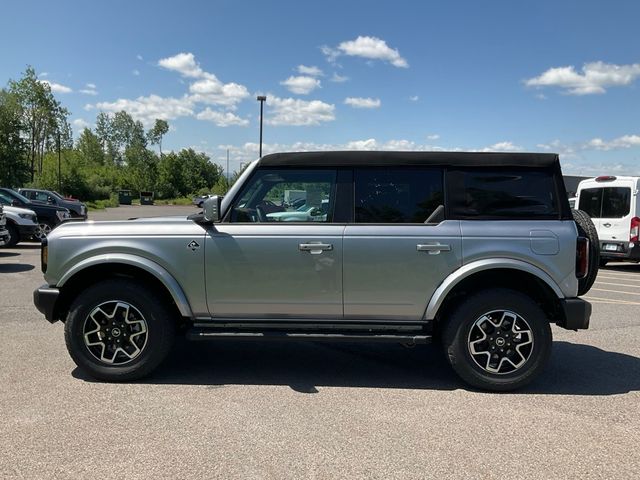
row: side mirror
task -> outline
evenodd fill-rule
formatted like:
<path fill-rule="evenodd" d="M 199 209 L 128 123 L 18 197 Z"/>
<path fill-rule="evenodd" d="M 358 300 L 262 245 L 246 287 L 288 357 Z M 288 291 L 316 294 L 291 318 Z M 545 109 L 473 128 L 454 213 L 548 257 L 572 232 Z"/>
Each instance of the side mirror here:
<path fill-rule="evenodd" d="M 54 204 L 54 200 L 53 197 L 49 196 L 48 195 L 47 202 L 49 204 Z"/>
<path fill-rule="evenodd" d="M 216 223 L 220 221 L 221 203 L 223 197 L 216 195 L 204 200 L 203 207 L 203 215 L 206 222 Z"/>
<path fill-rule="evenodd" d="M 11 206 L 18 207 L 20 207 L 20 203 L 19 201 L 14 199 L 14 200 L 11 201 Z"/>

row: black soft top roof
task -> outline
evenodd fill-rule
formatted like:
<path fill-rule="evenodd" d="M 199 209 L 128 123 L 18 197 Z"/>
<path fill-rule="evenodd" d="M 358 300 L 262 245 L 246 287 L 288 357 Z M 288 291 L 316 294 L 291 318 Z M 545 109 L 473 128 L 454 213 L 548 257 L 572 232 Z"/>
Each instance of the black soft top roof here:
<path fill-rule="evenodd" d="M 494 152 L 421 152 L 387 151 L 319 151 L 317 152 L 302 152 L 276 153 L 263 156 L 259 161 L 259 165 L 272 167 L 281 166 L 397 166 L 432 165 L 465 166 L 469 167 L 480 166 L 531 167 L 543 168 L 559 165 L 558 155 L 553 153 L 516 153 Z"/>

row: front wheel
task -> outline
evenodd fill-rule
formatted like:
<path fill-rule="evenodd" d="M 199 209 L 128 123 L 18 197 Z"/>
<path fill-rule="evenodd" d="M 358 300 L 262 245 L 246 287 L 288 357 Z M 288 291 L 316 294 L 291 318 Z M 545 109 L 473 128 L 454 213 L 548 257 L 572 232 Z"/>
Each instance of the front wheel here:
<path fill-rule="evenodd" d="M 38 225 L 33 235 L 33 239 L 38 241 L 42 241 L 53 229 L 52 225 L 48 222 L 41 221 Z"/>
<path fill-rule="evenodd" d="M 163 299 L 152 290 L 128 279 L 113 279 L 103 281 L 88 288 L 78 295 L 72 305 L 65 324 L 65 339 L 69 353 L 76 364 L 95 378 L 108 381 L 129 381 L 144 377 L 157 367 L 170 351 L 175 335 L 175 324 Z"/>
<path fill-rule="evenodd" d="M 517 291 L 505 289 L 492 289 L 483 291 L 469 297 L 453 311 L 444 329 L 442 337 L 443 345 L 449 361 L 456 373 L 468 384 L 481 389 L 495 391 L 504 391 L 517 389 L 531 382 L 543 369 L 548 360 L 551 351 L 552 337 L 549 322 L 541 308 L 530 298 Z"/>

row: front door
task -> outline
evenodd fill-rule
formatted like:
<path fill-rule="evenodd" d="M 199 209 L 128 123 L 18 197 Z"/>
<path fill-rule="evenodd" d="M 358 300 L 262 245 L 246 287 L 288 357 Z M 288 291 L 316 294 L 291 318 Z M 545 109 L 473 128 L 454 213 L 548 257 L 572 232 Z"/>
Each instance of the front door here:
<path fill-rule="evenodd" d="M 342 292 L 343 233 L 345 226 L 332 223 L 335 192 L 336 169 L 263 169 L 256 170 L 238 196 L 224 222 L 210 228 L 206 240 L 206 284 L 208 307 L 213 318 L 316 318 L 341 319 L 343 315 Z"/>

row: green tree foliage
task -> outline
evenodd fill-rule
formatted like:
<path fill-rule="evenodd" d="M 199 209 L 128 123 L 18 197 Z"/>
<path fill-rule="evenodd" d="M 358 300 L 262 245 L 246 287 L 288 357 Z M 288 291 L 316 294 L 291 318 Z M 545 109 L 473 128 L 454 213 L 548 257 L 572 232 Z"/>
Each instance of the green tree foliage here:
<path fill-rule="evenodd" d="M 222 168 L 210 162 L 210 158 L 203 153 L 198 153 L 190 148 L 184 149 L 177 153 L 171 152 L 161 157 L 158 167 L 158 197 L 163 198 L 171 198 L 191 195 L 204 189 L 211 191 L 222 175 Z"/>
<path fill-rule="evenodd" d="M 162 156 L 162 139 L 165 134 L 169 131 L 169 127 L 168 123 L 164 120 L 160 119 L 156 119 L 153 128 L 148 132 L 147 137 L 150 143 L 159 145 L 159 152 L 161 158 Z"/>
<path fill-rule="evenodd" d="M 25 159 L 27 149 L 26 144 L 21 137 L 21 131 L 22 127 L 21 118 L 21 108 L 18 100 L 15 95 L 4 90 L 0 90 L 0 185 L 5 186 L 18 186 L 23 184 L 29 177 L 29 167 Z"/>
<path fill-rule="evenodd" d="M 31 181 L 33 182 L 36 172 L 41 174 L 43 167 L 43 161 L 45 153 L 56 149 L 59 142 L 63 147 L 69 146 L 72 141 L 71 128 L 67 120 L 69 113 L 54 97 L 48 84 L 38 80 L 35 70 L 28 66 L 21 79 L 17 81 L 9 80 L 9 90 L 16 98 L 20 106 L 22 133 L 27 145 L 27 156 L 30 166 Z"/>

